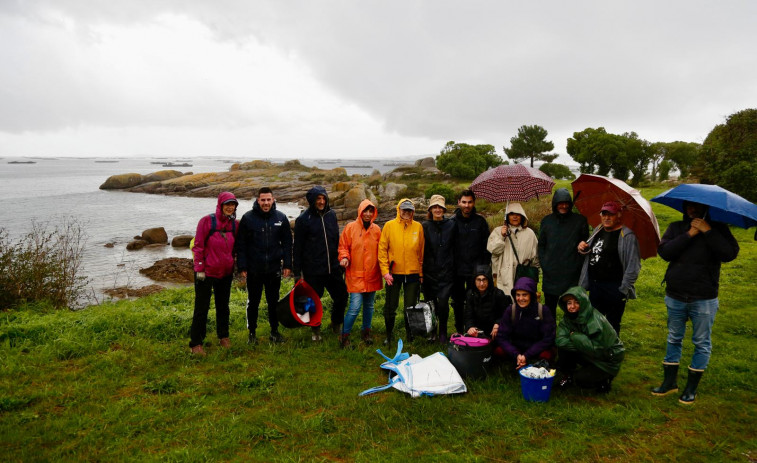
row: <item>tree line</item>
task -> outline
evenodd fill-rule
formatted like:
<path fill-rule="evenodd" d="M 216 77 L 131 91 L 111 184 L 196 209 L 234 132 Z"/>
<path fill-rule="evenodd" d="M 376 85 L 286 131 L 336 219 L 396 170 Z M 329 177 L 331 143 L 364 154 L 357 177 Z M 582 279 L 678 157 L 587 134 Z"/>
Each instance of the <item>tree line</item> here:
<path fill-rule="evenodd" d="M 620 134 L 608 133 L 604 127 L 587 128 L 567 139 L 567 153 L 579 166 L 580 172 L 611 176 L 636 185 L 644 181 L 666 181 L 674 169 L 678 171 L 680 179 L 720 185 L 752 201 L 757 201 L 757 109 L 746 109 L 727 116 L 725 123 L 715 126 L 702 143 L 680 141 L 666 142 L 652 142 L 642 139 L 633 131 Z M 535 160 L 543 162 L 540 169 L 555 178 L 575 178 L 567 166 L 553 162 L 559 155 L 551 152 L 555 145 L 547 139 L 548 131 L 539 125 L 522 125 L 510 140 L 510 147 L 502 147 L 509 160 L 516 162 L 529 161 L 532 168 Z M 472 145 L 450 141 L 444 147 L 436 159 L 438 169 L 457 178 L 471 180 L 489 168 L 509 163 L 497 154 L 493 144 Z"/>

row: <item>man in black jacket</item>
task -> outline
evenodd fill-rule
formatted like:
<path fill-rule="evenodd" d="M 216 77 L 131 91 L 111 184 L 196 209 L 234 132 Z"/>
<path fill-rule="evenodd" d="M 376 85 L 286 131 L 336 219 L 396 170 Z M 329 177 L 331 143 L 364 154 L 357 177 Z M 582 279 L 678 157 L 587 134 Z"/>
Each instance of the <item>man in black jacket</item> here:
<path fill-rule="evenodd" d="M 257 342 L 256 333 L 259 304 L 264 288 L 268 309 L 268 318 L 271 330 L 270 340 L 274 342 L 284 342 L 278 330 L 278 321 L 276 313 L 276 305 L 278 301 L 282 274 L 285 278 L 291 276 L 292 262 L 292 237 L 289 221 L 285 214 L 277 210 L 272 190 L 266 186 L 258 189 L 257 198 L 252 209 L 244 214 L 240 222 L 239 230 L 236 242 L 238 268 L 242 277 L 247 279 L 248 298 L 247 309 L 247 327 L 249 331 L 248 343 L 253 344 Z"/>
<path fill-rule="evenodd" d="M 489 235 L 488 223 L 484 217 L 476 213 L 475 204 L 475 193 L 469 189 L 461 192 L 458 198 L 458 206 L 453 217 L 457 228 L 457 235 L 454 259 L 456 270 L 452 289 L 453 309 L 455 320 L 455 327 L 457 332 L 462 333 L 464 328 L 464 316 L 466 295 L 467 291 L 475 289 L 474 278 L 474 273 L 477 265 L 491 266 L 491 254 L 487 249 L 487 243 Z"/>
<path fill-rule="evenodd" d="M 302 278 L 315 290 L 319 297 L 323 295 L 327 289 L 332 299 L 331 328 L 334 333 L 340 334 L 348 297 L 347 291 L 338 257 L 339 227 L 336 215 L 329 207 L 327 190 L 322 186 L 314 186 L 305 194 L 310 207 L 302 212 L 295 222 L 293 266 L 294 275 Z M 321 341 L 320 327 L 313 327 L 312 341 Z"/>
<path fill-rule="evenodd" d="M 665 301 L 668 313 L 668 330 L 666 355 L 663 362 L 664 378 L 662 385 L 653 389 L 651 394 L 660 396 L 678 391 L 677 376 L 687 318 L 692 324 L 694 351 L 688 371 L 688 381 L 679 401 L 685 404 L 694 403 L 698 384 L 708 364 L 711 352 L 711 332 L 718 306 L 718 294 L 721 263 L 733 261 L 738 255 L 739 247 L 728 226 L 722 223 L 709 221 L 707 205 L 684 201 L 683 206 L 684 213 L 683 220 L 671 223 L 664 234 L 658 247 L 658 255 L 670 263 L 665 275 L 666 289 Z"/>
<path fill-rule="evenodd" d="M 584 259 L 577 251 L 578 244 L 589 237 L 589 229 L 586 217 L 572 211 L 573 203 L 569 191 L 565 188 L 561 188 L 555 191 L 552 200 L 552 213 L 543 218 L 540 225 L 538 241 L 538 256 L 543 275 L 542 289 L 545 294 L 545 304 L 554 310 L 557 306 L 559 296 L 572 287 L 578 285 Z"/>

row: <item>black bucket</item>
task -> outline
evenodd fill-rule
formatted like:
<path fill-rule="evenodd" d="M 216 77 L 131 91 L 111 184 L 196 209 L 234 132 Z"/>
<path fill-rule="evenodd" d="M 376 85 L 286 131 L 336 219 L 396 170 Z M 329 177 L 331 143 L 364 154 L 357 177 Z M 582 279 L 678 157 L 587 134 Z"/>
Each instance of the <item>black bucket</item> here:
<path fill-rule="evenodd" d="M 492 362 L 492 343 L 485 345 L 467 345 L 459 339 L 450 340 L 448 347 L 447 356 L 460 375 L 464 378 L 476 379 L 485 377 L 488 373 L 488 369 Z"/>

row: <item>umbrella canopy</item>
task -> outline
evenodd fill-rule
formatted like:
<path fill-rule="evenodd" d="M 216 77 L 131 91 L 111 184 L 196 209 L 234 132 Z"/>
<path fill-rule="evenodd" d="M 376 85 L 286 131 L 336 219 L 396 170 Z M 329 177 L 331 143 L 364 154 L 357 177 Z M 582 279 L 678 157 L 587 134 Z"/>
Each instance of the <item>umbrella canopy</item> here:
<path fill-rule="evenodd" d="M 610 201 L 616 201 L 622 205 L 622 223 L 634 231 L 639 243 L 641 258 L 645 259 L 657 256 L 657 247 L 660 241 L 660 233 L 656 217 L 652 211 L 651 204 L 641 195 L 639 191 L 631 187 L 621 180 L 590 174 L 581 174 L 572 184 L 574 195 L 574 205 L 585 216 L 592 227 L 597 227 L 601 221 L 599 213 L 604 203 Z"/>
<path fill-rule="evenodd" d="M 681 184 L 651 199 L 652 201 L 669 206 L 683 213 L 683 202 L 687 201 L 699 203 L 709 206 L 709 215 L 712 220 L 731 224 L 744 228 L 749 228 L 757 225 L 757 206 L 740 196 L 716 185 L 694 184 Z"/>
<path fill-rule="evenodd" d="M 519 201 L 525 201 L 542 196 L 550 195 L 554 186 L 554 182 L 550 176 L 537 169 L 518 164 L 511 165 L 501 165 L 480 174 L 471 184 L 471 188 L 477 196 L 492 202 Z"/>

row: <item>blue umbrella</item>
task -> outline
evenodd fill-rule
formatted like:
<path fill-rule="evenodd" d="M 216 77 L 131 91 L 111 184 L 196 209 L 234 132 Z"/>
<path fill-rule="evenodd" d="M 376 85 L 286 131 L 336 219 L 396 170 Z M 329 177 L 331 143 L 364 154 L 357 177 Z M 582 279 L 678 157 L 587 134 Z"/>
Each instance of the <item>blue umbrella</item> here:
<path fill-rule="evenodd" d="M 757 206 L 738 195 L 716 185 L 696 184 L 681 184 L 651 199 L 651 201 L 663 204 L 683 212 L 683 202 L 687 201 L 699 203 L 709 206 L 709 215 L 712 220 L 731 224 L 744 228 L 749 228 L 757 225 Z"/>

